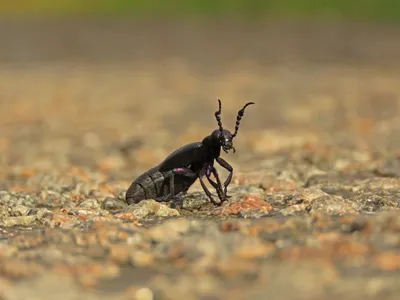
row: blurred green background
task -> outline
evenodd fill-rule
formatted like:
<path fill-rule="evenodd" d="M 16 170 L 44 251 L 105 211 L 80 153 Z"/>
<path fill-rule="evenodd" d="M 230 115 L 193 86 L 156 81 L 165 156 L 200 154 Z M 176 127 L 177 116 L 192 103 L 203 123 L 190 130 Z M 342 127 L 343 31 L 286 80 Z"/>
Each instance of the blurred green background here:
<path fill-rule="evenodd" d="M 214 17 L 266 18 L 302 19 L 351 20 L 382 22 L 400 22 L 400 0 L 326 0 L 321 1 L 313 0 L 198 0 L 194 1 L 176 0 L 60 0 L 56 1 L 42 0 L 15 0 L 13 1 L 1 1 L 0 8 L 1 17 L 30 17 L 34 16 L 47 17 L 91 16 L 96 17 L 131 17 L 135 18 L 152 17 L 171 17 L 175 18 Z"/>

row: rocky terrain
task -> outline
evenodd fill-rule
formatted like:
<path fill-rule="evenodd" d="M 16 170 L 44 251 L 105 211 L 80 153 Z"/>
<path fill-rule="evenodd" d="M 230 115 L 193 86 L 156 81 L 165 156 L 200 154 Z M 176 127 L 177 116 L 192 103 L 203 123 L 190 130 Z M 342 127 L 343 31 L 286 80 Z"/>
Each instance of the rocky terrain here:
<path fill-rule="evenodd" d="M 367 26 L 287 26 L 255 27 L 221 22 L 204 25 L 106 23 L 94 25 L 76 22 L 72 24 L 42 25 L 0 24 L 0 79 L 0 300 L 31 299 L 214 299 L 398 299 L 400 274 L 400 104 L 399 29 Z M 197 181 L 180 203 L 158 203 L 150 199 L 128 207 L 124 200 L 124 192 L 138 175 L 162 161 L 170 152 L 187 143 L 199 141 L 217 127 L 214 117 L 218 96 L 222 101 L 222 123 L 233 131 L 237 112 L 248 100 L 257 103 L 246 110 L 235 144 L 236 152 L 222 155 L 234 168 L 234 176 L 228 191 L 232 198 L 219 207 L 211 205 Z M 228 172 L 217 166 L 223 181 Z"/>

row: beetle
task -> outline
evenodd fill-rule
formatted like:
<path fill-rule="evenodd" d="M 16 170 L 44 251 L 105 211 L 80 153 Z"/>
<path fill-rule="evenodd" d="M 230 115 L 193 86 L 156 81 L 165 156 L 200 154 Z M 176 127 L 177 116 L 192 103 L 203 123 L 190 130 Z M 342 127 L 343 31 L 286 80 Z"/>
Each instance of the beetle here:
<path fill-rule="evenodd" d="M 204 191 L 210 200 L 215 205 L 219 205 L 230 197 L 227 193 L 227 188 L 231 181 L 233 173 L 233 167 L 221 157 L 221 148 L 226 153 L 232 150 L 234 154 L 236 150 L 233 145 L 233 140 L 238 133 L 240 122 L 244 114 L 246 107 L 256 103 L 252 102 L 247 103 L 238 112 L 234 134 L 223 128 L 220 117 L 222 108 L 220 99 L 218 99 L 219 109 L 214 114 L 218 124 L 218 128 L 200 142 L 194 142 L 183 146 L 171 153 L 163 162 L 147 171 L 134 180 L 129 187 L 125 197 L 128 204 L 133 204 L 145 199 L 154 199 L 160 202 L 167 201 L 171 199 L 175 199 L 186 193 L 192 184 L 198 179 Z M 214 161 L 216 161 L 224 168 L 230 173 L 222 186 L 217 170 L 214 166 Z M 215 188 L 218 195 L 219 201 L 216 201 L 202 179 L 205 175 L 211 185 Z M 211 179 L 211 174 L 215 176 L 216 182 Z"/>

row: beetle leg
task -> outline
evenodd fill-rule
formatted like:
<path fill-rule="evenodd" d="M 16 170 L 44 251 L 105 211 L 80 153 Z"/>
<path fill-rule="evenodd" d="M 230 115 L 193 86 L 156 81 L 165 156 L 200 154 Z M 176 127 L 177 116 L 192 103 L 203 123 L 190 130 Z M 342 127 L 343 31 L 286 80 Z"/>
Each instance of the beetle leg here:
<path fill-rule="evenodd" d="M 209 197 L 210 201 L 215 205 L 220 205 L 221 203 L 216 202 L 212 196 L 211 192 L 208 189 L 201 178 L 200 176 L 199 179 L 203 189 L 208 197 Z"/>
<path fill-rule="evenodd" d="M 158 198 L 160 202 L 166 201 L 171 198 L 174 198 L 178 195 L 175 195 L 174 176 L 175 175 L 180 175 L 195 179 L 197 175 L 191 169 L 187 168 L 176 168 L 164 174 L 164 176 L 170 179 L 170 192 L 168 195 L 162 196 Z M 185 193 L 187 190 L 186 188 Z"/>
<path fill-rule="evenodd" d="M 213 166 L 211 165 L 207 165 L 205 170 L 205 174 L 208 180 L 213 187 L 217 189 L 221 187 L 218 187 L 218 184 L 211 179 L 211 175 L 212 173 L 214 174 L 213 170 Z"/>
<path fill-rule="evenodd" d="M 209 198 L 211 202 L 215 205 L 220 205 L 221 203 L 214 200 L 211 193 L 203 181 L 202 178 L 204 175 L 204 171 L 206 174 L 207 179 L 207 169 L 205 168 L 203 168 L 200 173 L 198 177 L 202 187 L 204 191 Z M 218 189 L 217 190 L 218 192 Z"/>
<path fill-rule="evenodd" d="M 229 198 L 232 196 L 228 196 L 227 193 L 227 186 L 229 185 L 232 178 L 233 173 L 233 169 L 232 166 L 221 157 L 217 157 L 216 160 L 220 165 L 229 171 L 229 174 L 225 182 L 224 183 L 224 191 L 225 197 Z"/>
<path fill-rule="evenodd" d="M 218 191 L 219 190 L 222 195 L 220 196 L 222 196 L 223 194 L 224 198 L 220 200 L 223 201 L 224 201 L 229 197 L 226 193 L 226 188 L 224 192 L 223 193 L 221 181 L 220 180 L 219 175 L 216 169 L 217 168 L 212 167 L 212 170 L 213 174 L 217 181 L 219 187 Z"/>
<path fill-rule="evenodd" d="M 173 172 L 169 173 L 168 171 L 168 174 L 165 174 L 165 177 L 168 177 L 170 181 L 170 193 L 168 195 L 160 196 L 157 200 L 160 202 L 164 202 L 169 200 L 169 199 L 174 197 L 174 174 Z"/>
<path fill-rule="evenodd" d="M 209 165 L 206 170 L 206 176 L 209 182 L 216 190 L 219 197 L 219 198 L 222 202 L 226 200 L 224 196 L 223 198 L 222 192 L 223 193 L 221 184 L 218 173 L 214 166 L 210 165 Z M 212 180 L 210 176 L 212 172 L 217 181 L 217 183 Z"/>
<path fill-rule="evenodd" d="M 197 179 L 197 175 L 192 169 L 188 168 L 176 168 L 171 171 L 176 175 L 179 175 L 184 176 L 190 179 L 196 180 Z M 182 190 L 180 194 L 182 195 L 186 195 L 188 190 L 189 190 L 190 186 Z"/>

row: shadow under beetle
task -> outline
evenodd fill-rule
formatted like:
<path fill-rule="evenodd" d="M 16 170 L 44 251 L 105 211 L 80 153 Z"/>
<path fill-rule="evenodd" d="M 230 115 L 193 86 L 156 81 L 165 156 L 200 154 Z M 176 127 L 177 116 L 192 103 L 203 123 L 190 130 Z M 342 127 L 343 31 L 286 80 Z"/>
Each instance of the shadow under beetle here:
<path fill-rule="evenodd" d="M 131 184 L 126 193 L 126 200 L 128 204 L 134 204 L 146 199 L 152 199 L 161 202 L 176 198 L 182 194 L 185 194 L 192 184 L 199 178 L 202 187 L 212 203 L 215 205 L 219 205 L 231 196 L 227 196 L 227 188 L 232 178 L 233 169 L 224 159 L 220 157 L 221 148 L 226 154 L 230 150 L 236 151 L 233 145 L 233 139 L 237 135 L 241 119 L 247 106 L 255 103 L 250 101 L 238 112 L 234 134 L 222 127 L 221 118 L 221 102 L 218 98 L 219 108 L 215 115 L 219 128 L 214 131 L 200 142 L 191 143 L 181 147 L 172 153 L 161 163 L 141 175 Z M 222 187 L 217 171 L 214 166 L 214 159 L 224 168 L 230 172 Z M 216 190 L 218 195 L 219 201 L 215 201 L 202 179 L 205 175 L 209 182 Z M 211 180 L 211 174 L 213 174 L 217 182 Z"/>

